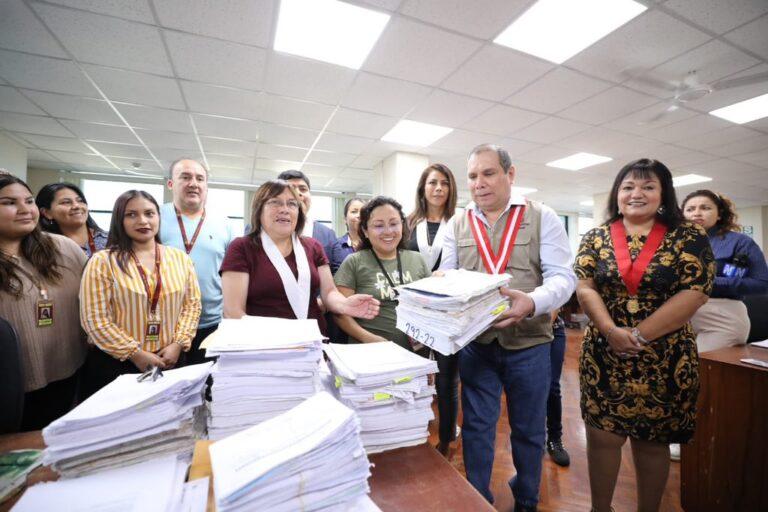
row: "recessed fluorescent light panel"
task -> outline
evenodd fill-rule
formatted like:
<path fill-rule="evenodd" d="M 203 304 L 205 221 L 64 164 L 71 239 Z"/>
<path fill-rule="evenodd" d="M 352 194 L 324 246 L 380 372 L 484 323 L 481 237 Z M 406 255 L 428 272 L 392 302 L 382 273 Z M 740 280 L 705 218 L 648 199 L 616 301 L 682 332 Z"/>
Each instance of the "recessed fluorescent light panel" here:
<path fill-rule="evenodd" d="M 742 124 L 766 117 L 768 116 L 768 94 L 764 94 L 738 103 L 709 112 L 710 114 L 738 124 Z"/>
<path fill-rule="evenodd" d="M 274 49 L 278 51 L 339 65 L 354 69 L 360 68 L 389 20 L 389 15 L 335 0 L 281 0 Z"/>
<path fill-rule="evenodd" d="M 569 59 L 646 10 L 646 6 L 632 0 L 539 0 L 508 27 L 493 42 L 559 64 Z"/>
<path fill-rule="evenodd" d="M 517 193 L 523 195 L 531 194 L 534 193 L 538 191 L 538 189 L 534 188 L 525 187 L 521 187 L 514 185 L 512 186 L 513 190 Z"/>
<path fill-rule="evenodd" d="M 546 166 L 570 170 L 578 170 L 599 164 L 607 162 L 612 160 L 612 158 L 584 152 L 580 152 L 565 158 L 547 163 Z"/>
<path fill-rule="evenodd" d="M 425 123 L 407 120 L 402 120 L 386 134 L 381 139 L 382 141 L 425 147 L 429 145 L 453 131 L 452 128 Z"/>
<path fill-rule="evenodd" d="M 680 187 L 698 183 L 712 181 L 712 178 L 704 176 L 693 174 L 689 174 L 680 176 L 673 177 L 673 187 Z"/>

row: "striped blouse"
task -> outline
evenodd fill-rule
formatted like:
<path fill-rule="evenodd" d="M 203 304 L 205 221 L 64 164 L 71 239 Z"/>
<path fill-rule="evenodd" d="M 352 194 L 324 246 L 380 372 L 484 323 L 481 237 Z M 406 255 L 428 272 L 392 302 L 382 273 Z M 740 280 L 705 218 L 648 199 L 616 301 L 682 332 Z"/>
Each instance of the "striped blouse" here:
<path fill-rule="evenodd" d="M 146 290 L 133 258 L 128 258 L 126 264 L 127 273 L 122 271 L 118 265 L 116 255 L 108 250 L 98 252 L 91 257 L 85 269 L 80 290 L 80 319 L 91 343 L 121 361 L 127 359 L 140 349 L 150 352 L 156 352 L 176 341 L 187 351 L 195 334 L 201 312 L 201 295 L 192 260 L 183 251 L 167 246 L 162 246 L 160 273 L 162 277 L 162 289 L 157 308 L 161 321 L 159 341 L 145 341 L 149 305 Z M 154 269 L 144 269 L 153 292 L 156 282 Z"/>

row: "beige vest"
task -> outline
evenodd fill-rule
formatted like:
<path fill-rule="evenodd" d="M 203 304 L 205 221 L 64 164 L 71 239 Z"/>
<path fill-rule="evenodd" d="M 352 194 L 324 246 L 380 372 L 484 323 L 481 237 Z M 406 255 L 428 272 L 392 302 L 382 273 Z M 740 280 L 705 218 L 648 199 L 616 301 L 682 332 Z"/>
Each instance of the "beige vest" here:
<path fill-rule="evenodd" d="M 510 287 L 525 292 L 530 292 L 543 283 L 543 277 L 540 257 L 541 203 L 527 200 L 524 216 L 514 244 L 514 249 L 505 269 L 512 276 Z M 480 343 L 487 344 L 497 340 L 502 347 L 513 350 L 526 348 L 551 341 L 553 337 L 550 315 L 543 314 L 502 329 L 490 329 L 478 337 L 475 341 Z M 471 229 L 467 213 L 463 212 L 454 216 L 454 233 L 457 244 L 458 267 L 475 271 L 486 272 Z M 498 254 L 504 228 L 512 207 L 496 221 L 488 233 L 495 253 Z"/>

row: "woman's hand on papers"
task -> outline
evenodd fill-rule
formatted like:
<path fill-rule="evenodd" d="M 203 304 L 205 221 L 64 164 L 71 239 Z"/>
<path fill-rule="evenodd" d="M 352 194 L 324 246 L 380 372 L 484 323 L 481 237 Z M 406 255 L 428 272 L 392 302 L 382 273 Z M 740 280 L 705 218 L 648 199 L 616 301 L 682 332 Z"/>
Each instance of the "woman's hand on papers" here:
<path fill-rule="evenodd" d="M 522 320 L 529 317 L 535 311 L 535 304 L 528 294 L 524 292 L 505 287 L 499 289 L 501 295 L 508 298 L 511 306 L 504 312 L 498 316 L 494 326 L 496 328 L 503 328 L 518 323 Z"/>
<path fill-rule="evenodd" d="M 169 369 L 173 368 L 176 364 L 180 355 L 182 348 L 178 343 L 172 343 L 160 350 L 157 354 L 162 360 L 165 365 L 164 368 Z"/>
<path fill-rule="evenodd" d="M 165 364 L 162 358 L 153 353 L 142 350 L 139 350 L 130 357 L 131 362 L 142 372 L 144 372 L 152 366 L 153 366 L 165 369 Z"/>
<path fill-rule="evenodd" d="M 432 272 L 432 277 L 443 277 L 445 276 L 445 272 L 440 270 L 435 270 L 437 271 Z"/>
<path fill-rule="evenodd" d="M 378 315 L 380 302 L 378 300 L 367 294 L 355 294 L 346 298 L 341 313 L 357 318 L 372 319 Z"/>

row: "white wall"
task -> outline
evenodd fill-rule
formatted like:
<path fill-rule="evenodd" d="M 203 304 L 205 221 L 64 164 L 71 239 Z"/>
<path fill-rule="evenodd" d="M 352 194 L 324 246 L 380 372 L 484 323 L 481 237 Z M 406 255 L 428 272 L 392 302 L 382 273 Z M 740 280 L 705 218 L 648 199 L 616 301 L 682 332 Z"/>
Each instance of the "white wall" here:
<path fill-rule="evenodd" d="M 0 168 L 5 169 L 17 177 L 23 180 L 27 181 L 27 152 L 26 148 L 0 133 Z"/>
<path fill-rule="evenodd" d="M 738 223 L 741 224 L 749 236 L 760 246 L 764 253 L 767 253 L 768 245 L 768 240 L 765 239 L 768 237 L 768 207 L 762 206 L 737 209 L 738 217 Z M 748 233 L 750 227 L 752 233 Z"/>

